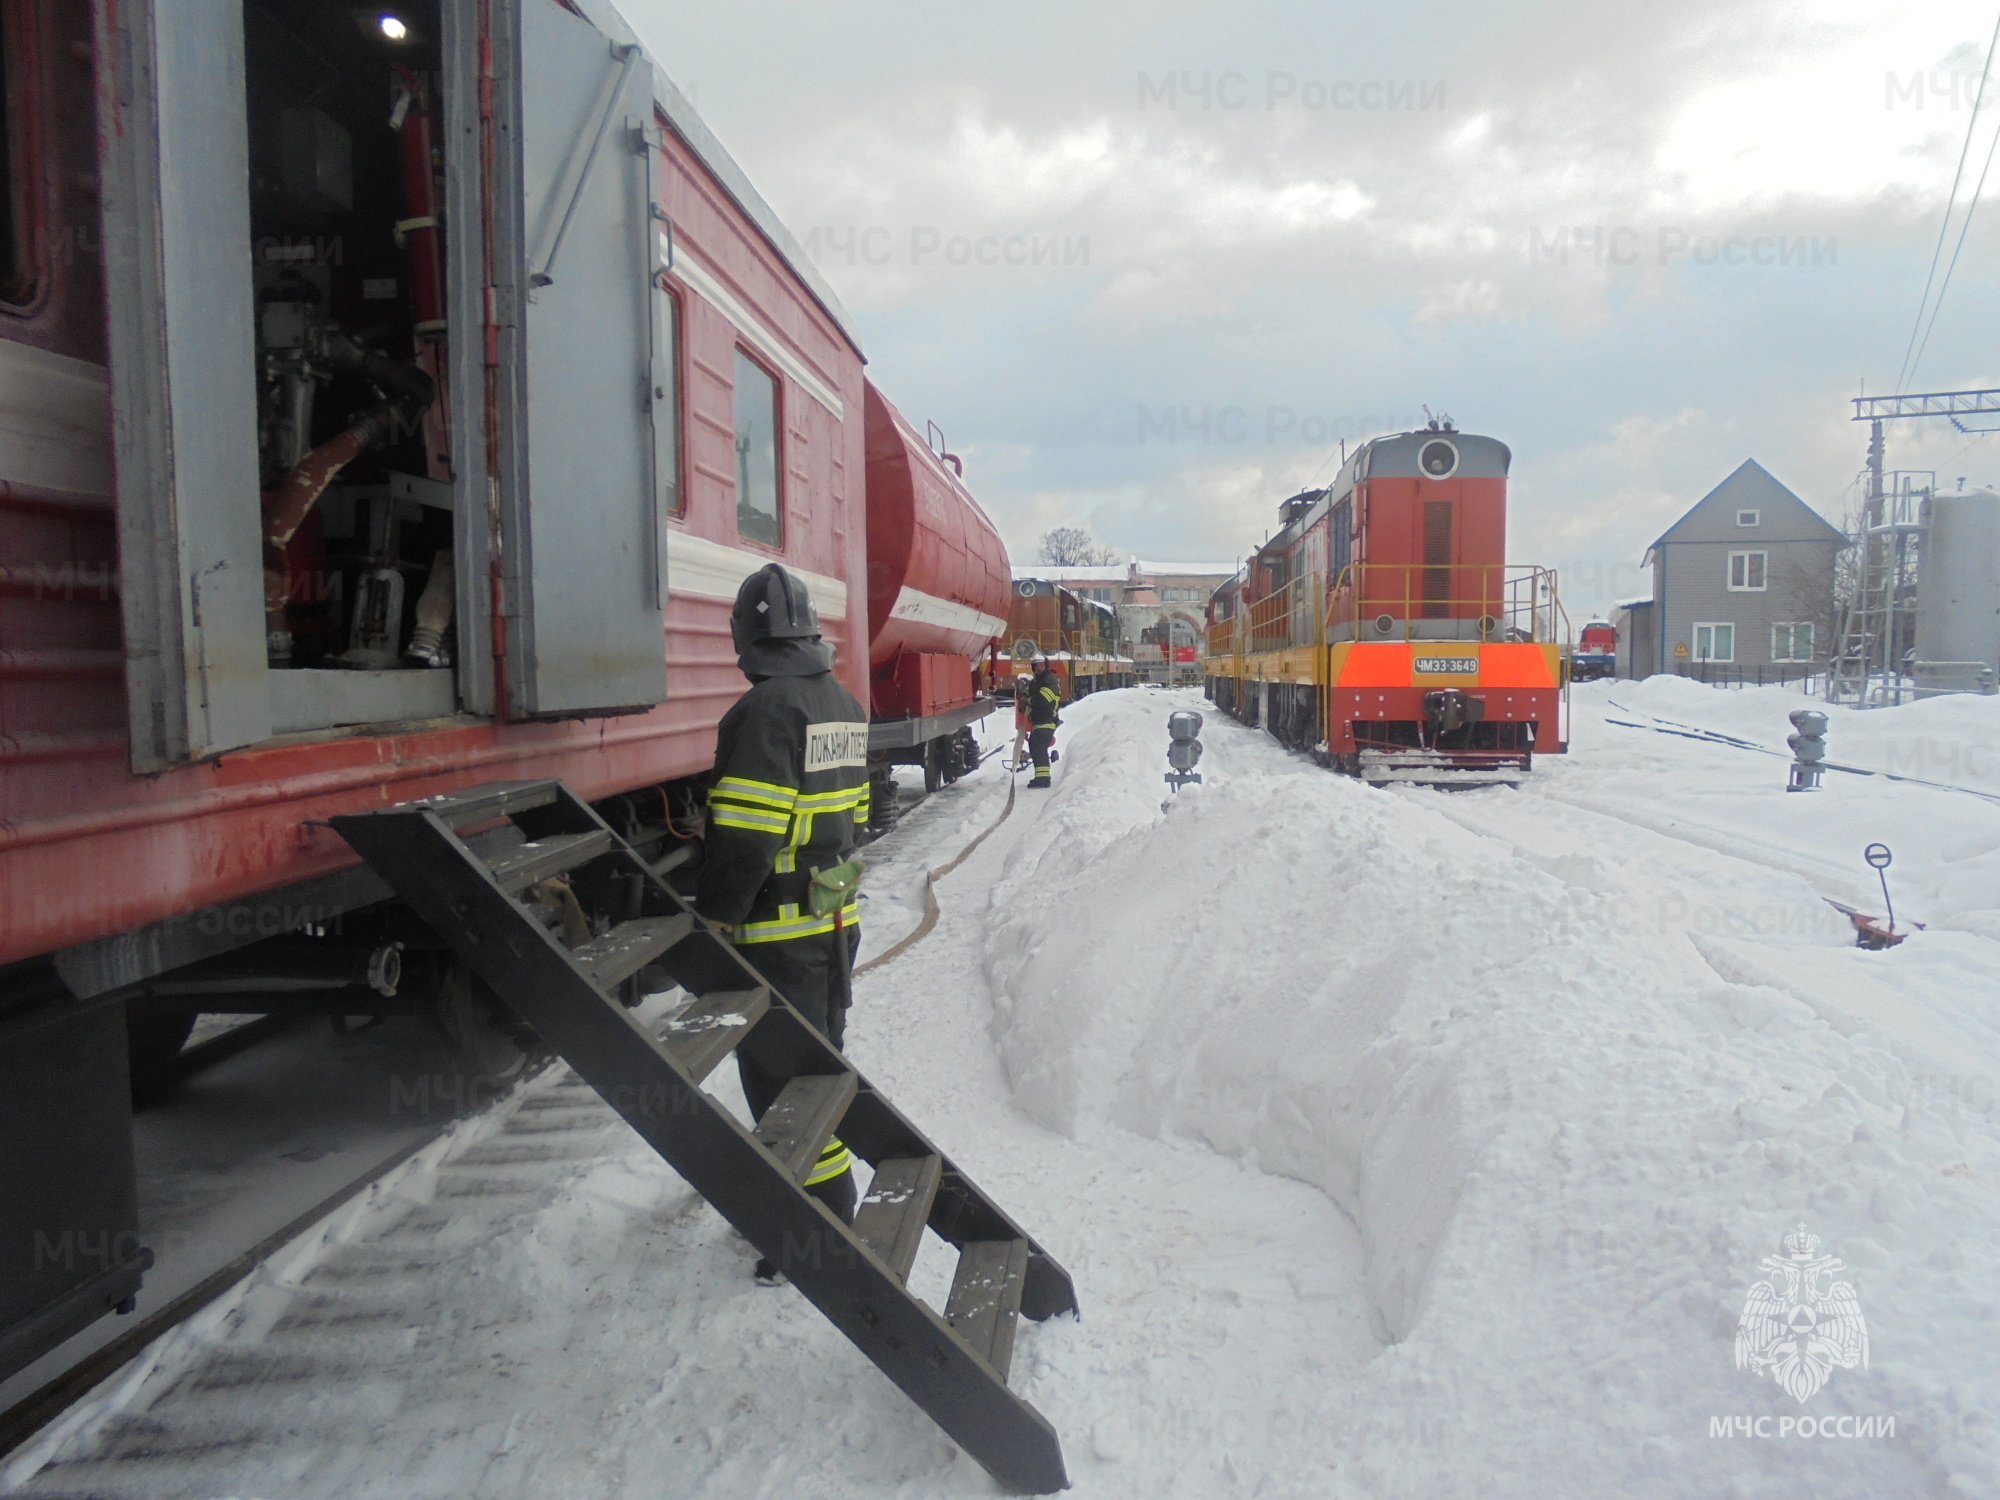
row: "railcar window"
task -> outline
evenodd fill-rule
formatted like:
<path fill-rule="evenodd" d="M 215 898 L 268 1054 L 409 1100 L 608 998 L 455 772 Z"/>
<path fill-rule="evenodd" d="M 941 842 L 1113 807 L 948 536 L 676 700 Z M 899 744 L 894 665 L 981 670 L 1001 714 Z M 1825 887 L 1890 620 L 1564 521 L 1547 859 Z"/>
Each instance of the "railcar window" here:
<path fill-rule="evenodd" d="M 736 360 L 734 400 L 737 471 L 737 518 L 740 535 L 775 547 L 781 544 L 777 447 L 778 392 L 775 378 L 739 349 Z"/>
<path fill-rule="evenodd" d="M 25 56 L 18 36 L 25 30 L 27 5 L 7 0 L 0 14 L 0 88 L 4 88 L 4 104 L 0 104 L 0 302 L 19 303 L 29 299 L 31 261 L 21 240 L 28 220 L 18 196 L 28 177 L 27 165 L 16 158 L 25 145 L 25 112 L 29 106 L 29 90 L 24 68 Z"/>
<path fill-rule="evenodd" d="M 662 289 L 657 296 L 656 317 L 661 353 L 654 363 L 655 383 L 652 390 L 655 476 L 658 501 L 662 513 L 678 516 L 684 512 L 685 496 L 681 480 L 681 420 L 679 394 L 680 323 L 678 299 Z"/>

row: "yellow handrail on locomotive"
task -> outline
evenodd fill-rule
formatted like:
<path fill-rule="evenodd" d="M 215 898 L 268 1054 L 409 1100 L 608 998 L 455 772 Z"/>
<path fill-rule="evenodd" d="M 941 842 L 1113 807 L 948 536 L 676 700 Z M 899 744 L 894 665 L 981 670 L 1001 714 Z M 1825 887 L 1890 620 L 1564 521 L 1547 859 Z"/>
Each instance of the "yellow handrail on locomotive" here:
<path fill-rule="evenodd" d="M 1022 641 L 1029 642 L 1034 649 L 1054 655 L 1066 654 L 1073 658 L 1088 659 L 1095 657 L 1113 658 L 1116 654 L 1111 644 L 1098 633 L 1057 629 L 1032 630 L 1022 629 L 1014 632 L 1009 655 L 1018 658 L 1020 654 L 1017 648 Z"/>
<path fill-rule="evenodd" d="M 1238 654 L 1238 616 L 1233 615 L 1212 621 L 1207 625 L 1203 639 L 1203 657 L 1209 660 L 1226 657 L 1233 658 Z"/>
<path fill-rule="evenodd" d="M 1568 645 L 1570 627 L 1558 594 L 1556 571 L 1536 565 L 1442 565 L 1414 564 L 1347 565 L 1328 594 L 1322 640 L 1409 641 L 1426 638 L 1420 627 L 1429 622 L 1459 622 L 1472 627 L 1472 641 Z M 1356 572 L 1365 572 L 1368 596 L 1362 599 Z M 1399 571 L 1402 575 L 1400 596 L 1392 577 Z"/>
<path fill-rule="evenodd" d="M 1325 639 L 1318 601 L 1323 580 L 1321 574 L 1316 571 L 1301 575 L 1248 607 L 1248 654 L 1322 645 Z"/>

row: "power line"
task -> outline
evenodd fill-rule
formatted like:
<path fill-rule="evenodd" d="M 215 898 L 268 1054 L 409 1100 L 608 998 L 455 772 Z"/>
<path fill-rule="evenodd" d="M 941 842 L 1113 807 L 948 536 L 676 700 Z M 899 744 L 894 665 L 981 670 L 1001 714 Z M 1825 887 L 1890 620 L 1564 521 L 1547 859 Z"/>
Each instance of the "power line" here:
<path fill-rule="evenodd" d="M 2000 132 L 1996 132 L 1989 147 L 1981 173 L 1961 224 L 1960 234 L 1931 310 L 1931 316 L 1910 367 L 1909 378 L 1913 382 L 1953 274 L 1994 156 L 1995 147 L 2000 145 Z"/>
<path fill-rule="evenodd" d="M 1904 389 L 1906 379 L 1915 377 L 1911 361 L 1924 320 L 1924 315 L 1948 230 L 1950 218 L 1972 141 L 1996 47 L 2000 47 L 2000 18 L 1996 18 L 1995 30 L 1982 72 L 1961 154 L 1948 197 L 1943 220 L 1924 288 L 1895 386 L 1898 391 Z"/>

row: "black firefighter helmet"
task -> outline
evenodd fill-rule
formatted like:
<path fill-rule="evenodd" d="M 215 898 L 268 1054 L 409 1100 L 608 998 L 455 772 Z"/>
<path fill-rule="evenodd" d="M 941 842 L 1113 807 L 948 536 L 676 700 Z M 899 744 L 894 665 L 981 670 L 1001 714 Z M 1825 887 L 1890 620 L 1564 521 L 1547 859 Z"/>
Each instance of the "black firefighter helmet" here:
<path fill-rule="evenodd" d="M 822 641 L 819 623 L 806 584 L 781 566 L 771 562 L 750 576 L 740 587 L 731 616 L 731 637 L 743 671 L 751 676 L 812 675 L 831 669 L 831 654 Z"/>

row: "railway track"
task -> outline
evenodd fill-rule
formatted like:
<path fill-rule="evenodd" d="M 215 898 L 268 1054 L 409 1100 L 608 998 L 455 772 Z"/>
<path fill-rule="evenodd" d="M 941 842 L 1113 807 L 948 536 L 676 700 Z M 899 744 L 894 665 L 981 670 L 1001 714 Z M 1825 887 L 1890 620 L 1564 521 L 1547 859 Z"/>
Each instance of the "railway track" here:
<path fill-rule="evenodd" d="M 195 1095 L 135 1116 L 135 1142 L 142 1160 L 167 1161 L 191 1156 L 210 1163 L 213 1180 L 180 1191 L 203 1202 L 203 1214 L 191 1219 L 161 1207 L 142 1229 L 147 1244 L 160 1252 L 134 1316 L 101 1322 L 51 1354 L 16 1381 L 0 1418 L 0 1466 L 167 1335 L 239 1290 L 276 1256 L 466 1123 L 460 1109 L 431 1107 L 432 1086 L 454 1076 L 438 1039 L 411 1025 L 400 1043 L 375 1043 L 363 1069 L 350 1068 L 342 1096 L 307 1098 L 293 1090 L 300 1056 L 325 1043 L 304 1020 L 271 1016 L 242 1025 L 185 1049 L 180 1070 L 182 1089 Z M 207 1071 L 240 1056 L 245 1061 L 213 1089 L 216 1116 L 253 1112 L 257 1120 L 228 1119 L 216 1133 L 187 1128 L 211 1107 L 202 1091 Z M 489 1106 L 503 1103 L 543 1065 L 537 1062 L 484 1091 Z M 399 1086 L 416 1121 L 400 1128 L 380 1116 L 383 1091 L 395 1112 Z M 342 1155 L 361 1157 L 360 1170 L 328 1173 Z M 173 1193 L 155 1194 L 171 1205 Z"/>
<path fill-rule="evenodd" d="M 467 1143 L 442 1154 L 423 1189 L 405 1201 L 374 1190 L 447 1132 L 442 1130 L 355 1182 L 243 1256 L 204 1306 L 231 1292 L 237 1305 L 199 1337 L 166 1338 L 200 1309 L 176 1304 L 172 1322 L 147 1332 L 151 1346 L 121 1384 L 129 1395 L 141 1377 L 157 1389 L 125 1410 L 101 1399 L 42 1429 L 0 1476 L 10 1492 L 114 1500 L 167 1500 L 216 1494 L 224 1466 L 256 1465 L 280 1443 L 310 1451 L 368 1422 L 380 1423 L 424 1387 L 415 1335 L 427 1318 L 427 1293 L 438 1270 L 561 1193 L 580 1170 L 615 1146 L 627 1129 L 586 1083 L 560 1064 L 520 1084 L 463 1132 Z M 345 1210 L 351 1220 L 314 1238 L 306 1233 Z M 70 1395 L 75 1402 L 118 1370 L 114 1364 Z M 242 1476 L 254 1489 L 275 1475 Z"/>
<path fill-rule="evenodd" d="M 456 1238 L 466 1235 L 468 1207 L 485 1231 L 534 1206 L 535 1180 L 561 1182 L 565 1167 L 603 1154 L 627 1129 L 587 1085 L 557 1061 L 530 1067 L 474 1115 L 448 1117 L 397 1145 L 268 1232 L 216 1250 L 195 1280 L 15 1399 L 0 1412 L 0 1492 L 159 1497 L 210 1492 L 215 1456 L 260 1442 L 260 1433 L 212 1419 L 226 1392 L 269 1382 L 276 1412 L 310 1389 L 318 1409 L 341 1410 L 375 1377 L 366 1351 L 376 1333 L 409 1327 L 411 1301 L 423 1274 L 442 1263 L 432 1244 L 448 1220 Z M 237 1350 L 181 1375 L 173 1386 L 175 1412 L 210 1413 L 198 1419 L 114 1416 L 94 1443 L 90 1460 L 40 1467 L 40 1449 L 61 1448 L 74 1413 L 94 1407 L 116 1383 L 155 1374 L 172 1336 L 210 1309 L 226 1309 L 277 1261 L 294 1260 L 315 1229 L 348 1211 L 369 1209 L 379 1187 L 453 1135 L 471 1131 L 477 1143 L 444 1156 L 431 1209 L 401 1211 L 379 1232 L 332 1250 L 303 1273 L 291 1308 L 270 1325 L 263 1350 Z M 303 1029 L 297 1021 L 264 1017 L 188 1047 L 182 1073 L 191 1076 Z M 930 913 L 918 930 L 866 967 L 888 961 L 924 935 L 937 918 L 927 879 Z M 878 845 L 934 793 L 913 797 Z M 307 1348 L 343 1349 L 351 1342 L 355 1358 L 307 1355 Z M 982 754 L 981 764 L 1004 751 L 1004 743 Z M 275 1416 L 262 1435 L 283 1429 Z"/>

